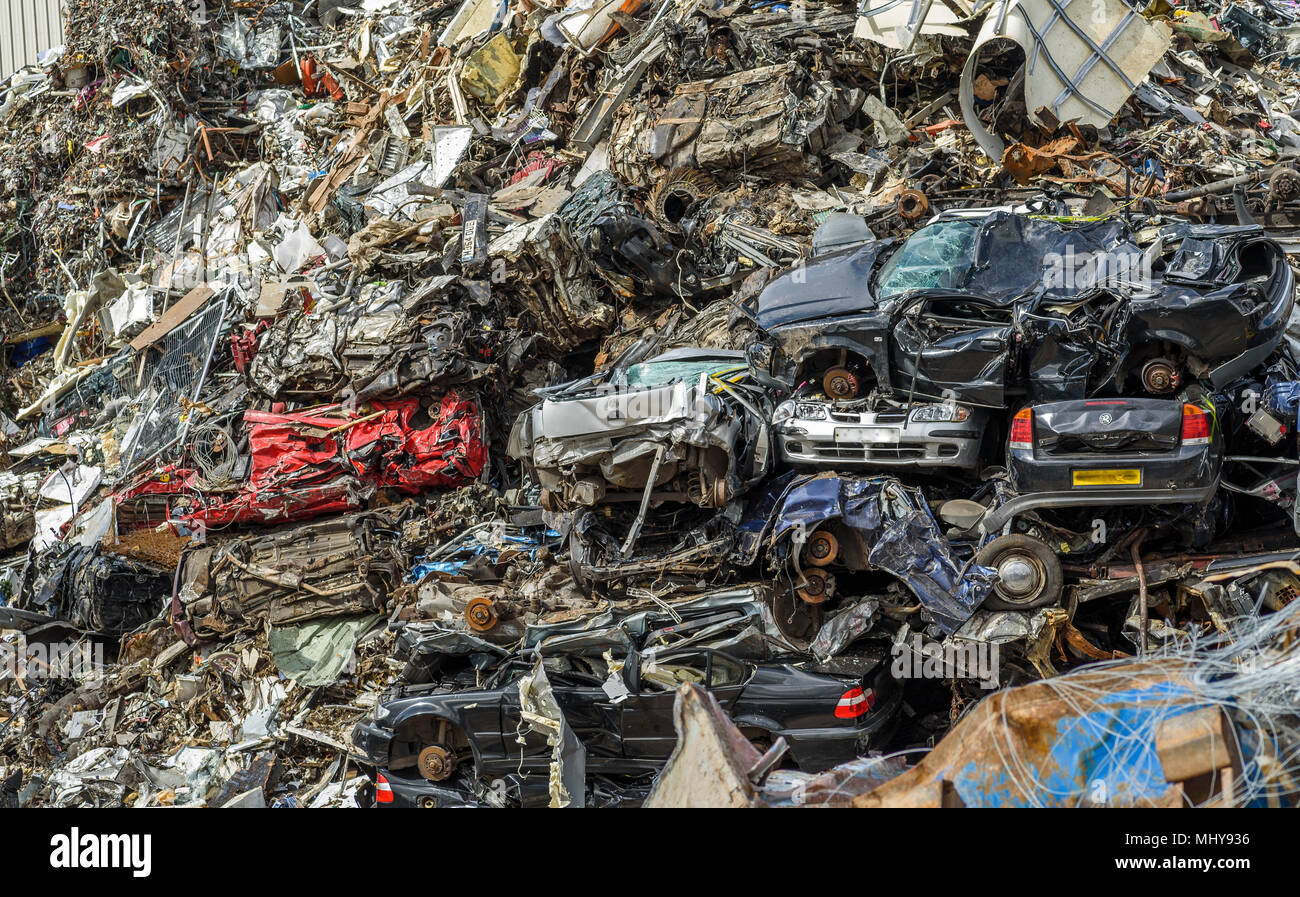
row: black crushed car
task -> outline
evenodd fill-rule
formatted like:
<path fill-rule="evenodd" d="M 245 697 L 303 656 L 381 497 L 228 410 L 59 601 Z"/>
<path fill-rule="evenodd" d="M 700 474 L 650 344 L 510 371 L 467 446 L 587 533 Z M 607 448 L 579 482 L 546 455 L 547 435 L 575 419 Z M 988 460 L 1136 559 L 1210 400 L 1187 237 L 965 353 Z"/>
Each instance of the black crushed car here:
<path fill-rule="evenodd" d="M 1278 344 L 1293 304 L 1293 277 L 1282 249 L 1258 226 L 1191 225 L 1180 221 L 1139 234 L 1124 217 L 1078 220 L 1000 210 L 964 210 L 943 213 L 903 241 L 871 241 L 790 271 L 768 285 L 758 297 L 756 317 L 767 336 L 750 347 L 750 363 L 758 377 L 787 391 L 819 383 L 828 397 L 842 401 L 876 391 L 883 395 L 1001 408 L 1110 394 L 1172 395 L 1196 380 L 1218 389 L 1262 364 Z"/>
<path fill-rule="evenodd" d="M 903 690 L 882 658 L 861 675 L 820 672 L 808 661 L 751 662 L 719 650 L 697 646 L 659 651 L 628 651 L 620 667 L 610 667 L 601 657 L 543 656 L 542 664 L 557 704 L 586 751 L 585 767 L 587 774 L 636 776 L 660 769 L 676 744 L 673 711 L 677 685 L 690 680 L 709 689 L 742 730 L 759 739 L 785 738 L 792 760 L 802 770 L 819 771 L 877 748 L 893 729 L 901 707 Z M 536 659 L 522 654 L 499 665 L 483 687 L 455 688 L 433 685 L 397 688 L 370 718 L 356 724 L 352 740 L 363 761 L 376 769 L 377 804 L 437 807 L 455 799 L 451 781 L 457 770 L 472 771 L 472 779 L 503 781 L 514 775 L 547 778 L 553 754 L 545 736 L 528 728 L 521 710 L 520 681 L 536 669 Z"/>
<path fill-rule="evenodd" d="M 1013 418 L 1007 459 L 1011 485 L 1026 507 L 1131 504 L 1204 503 L 1215 494 L 1225 451 L 1213 407 L 1168 399 L 1126 398 L 1051 403 L 1023 409 Z"/>
<path fill-rule="evenodd" d="M 566 235 L 598 276 L 623 297 L 691 295 L 699 291 L 700 279 L 693 266 L 690 254 L 679 251 L 648 217 L 642 214 L 630 200 L 623 185 L 609 172 L 598 172 L 590 177 L 565 202 L 557 214 L 564 223 Z"/>
<path fill-rule="evenodd" d="M 98 545 L 84 546 L 63 542 L 31 555 L 24 571 L 21 592 L 14 604 L 15 608 L 66 622 L 79 629 L 117 639 L 142 626 L 160 615 L 171 592 L 173 581 L 173 572 L 155 565 L 107 553 Z"/>
<path fill-rule="evenodd" d="M 993 538 L 982 545 L 976 562 L 999 573 L 986 606 L 997 609 L 1026 609 L 1054 603 L 1060 598 L 1064 576 L 1057 548 L 1028 533 L 1010 531 L 1016 519 L 1041 511 L 1085 508 L 1100 516 L 1117 509 L 1157 506 L 1168 509 L 1173 517 L 1182 516 L 1182 509 L 1203 512 L 1217 495 L 1226 450 L 1218 410 L 1212 402 L 1146 398 L 1119 398 L 1068 401 L 1027 407 L 1014 414 L 1009 432 L 1006 479 L 995 484 L 994 501 L 987 505 L 962 500 L 943 503 L 939 517 L 967 532 Z M 1213 515 L 1193 514 L 1209 518 L 1212 536 Z"/>

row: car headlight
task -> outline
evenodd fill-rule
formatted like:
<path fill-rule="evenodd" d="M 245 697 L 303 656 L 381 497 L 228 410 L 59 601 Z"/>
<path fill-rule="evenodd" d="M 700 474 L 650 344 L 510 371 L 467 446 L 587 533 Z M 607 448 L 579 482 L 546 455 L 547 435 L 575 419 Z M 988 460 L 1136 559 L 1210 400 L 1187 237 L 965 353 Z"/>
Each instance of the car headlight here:
<path fill-rule="evenodd" d="M 772 423 L 776 424 L 794 418 L 805 420 L 823 420 L 828 418 L 827 408 L 823 404 L 814 403 L 796 402 L 792 400 L 787 400 L 779 405 L 773 415 Z"/>
<path fill-rule="evenodd" d="M 958 422 L 965 421 L 969 416 L 969 410 L 962 406 L 954 404 L 928 404 L 915 408 L 911 413 L 912 422 Z"/>

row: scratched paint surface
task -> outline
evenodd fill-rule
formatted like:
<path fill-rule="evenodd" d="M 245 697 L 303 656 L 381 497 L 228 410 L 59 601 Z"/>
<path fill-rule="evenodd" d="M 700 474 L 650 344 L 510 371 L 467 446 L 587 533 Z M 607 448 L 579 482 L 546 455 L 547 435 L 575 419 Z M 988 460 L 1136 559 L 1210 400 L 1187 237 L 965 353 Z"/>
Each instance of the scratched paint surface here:
<path fill-rule="evenodd" d="M 1014 746 L 1000 738 L 1007 762 L 996 764 L 969 763 L 951 775 L 954 786 L 967 807 L 1059 806 L 1076 804 L 1082 799 L 1124 805 L 1158 797 L 1167 787 L 1156 751 L 1156 731 L 1163 721 L 1199 709 L 1203 704 L 1192 702 L 1188 688 L 1168 682 L 1098 697 L 1093 711 L 1057 719 L 1050 749 L 1040 756 L 1025 755 L 1022 743 Z"/>

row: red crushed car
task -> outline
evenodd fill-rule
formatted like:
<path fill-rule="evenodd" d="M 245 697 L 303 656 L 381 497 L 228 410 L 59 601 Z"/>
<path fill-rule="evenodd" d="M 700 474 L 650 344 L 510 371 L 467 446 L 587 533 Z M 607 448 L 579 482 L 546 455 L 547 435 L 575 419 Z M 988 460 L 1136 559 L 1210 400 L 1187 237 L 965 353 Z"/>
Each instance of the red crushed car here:
<path fill-rule="evenodd" d="M 283 413 L 247 411 L 244 415 L 251 457 L 249 476 L 232 491 L 211 489 L 196 470 L 177 464 L 153 471 L 115 495 L 119 506 L 134 509 L 123 519 L 147 517 L 153 509 L 191 529 L 222 527 L 239 523 L 279 523 L 356 509 L 378 488 L 391 488 L 408 494 L 463 485 L 479 477 L 487 461 L 481 412 L 475 402 L 448 392 L 437 408 L 437 415 L 420 427 L 422 412 L 417 399 L 372 403 L 376 411 L 360 420 L 341 415 L 338 404 L 305 412 Z"/>

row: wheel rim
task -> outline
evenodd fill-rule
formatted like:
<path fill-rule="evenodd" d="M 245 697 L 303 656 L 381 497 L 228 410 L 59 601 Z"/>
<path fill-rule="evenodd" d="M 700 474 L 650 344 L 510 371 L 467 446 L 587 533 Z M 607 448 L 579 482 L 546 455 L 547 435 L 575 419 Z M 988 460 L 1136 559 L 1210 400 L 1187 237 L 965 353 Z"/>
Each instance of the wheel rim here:
<path fill-rule="evenodd" d="M 1008 551 L 999 556 L 994 565 L 999 577 L 996 589 L 1000 597 L 1011 603 L 1022 604 L 1033 602 L 1040 595 L 1046 583 L 1047 577 L 1046 569 L 1041 560 L 1029 552 L 1015 551 Z"/>
<path fill-rule="evenodd" d="M 498 617 L 491 600 L 487 597 L 479 596 L 469 601 L 465 607 L 464 614 L 466 620 L 472 629 L 479 632 L 485 632 L 493 629 L 498 621 Z"/>
<path fill-rule="evenodd" d="M 713 507 L 724 507 L 730 501 L 730 491 L 726 479 L 721 476 L 713 481 L 710 491 L 710 502 Z"/>
<path fill-rule="evenodd" d="M 1171 362 L 1165 359 L 1156 359 L 1147 363 L 1140 374 L 1143 387 L 1147 392 L 1155 394 L 1166 394 L 1177 390 L 1181 381 L 1177 367 Z"/>
<path fill-rule="evenodd" d="M 797 590 L 800 599 L 806 603 L 815 605 L 825 602 L 829 596 L 830 590 L 830 576 L 818 568 L 804 572 L 805 585 Z"/>
<path fill-rule="evenodd" d="M 820 530 L 810 535 L 805 551 L 805 559 L 809 564 L 820 567 L 829 565 L 835 561 L 838 555 L 838 542 L 832 534 L 824 530 Z"/>

